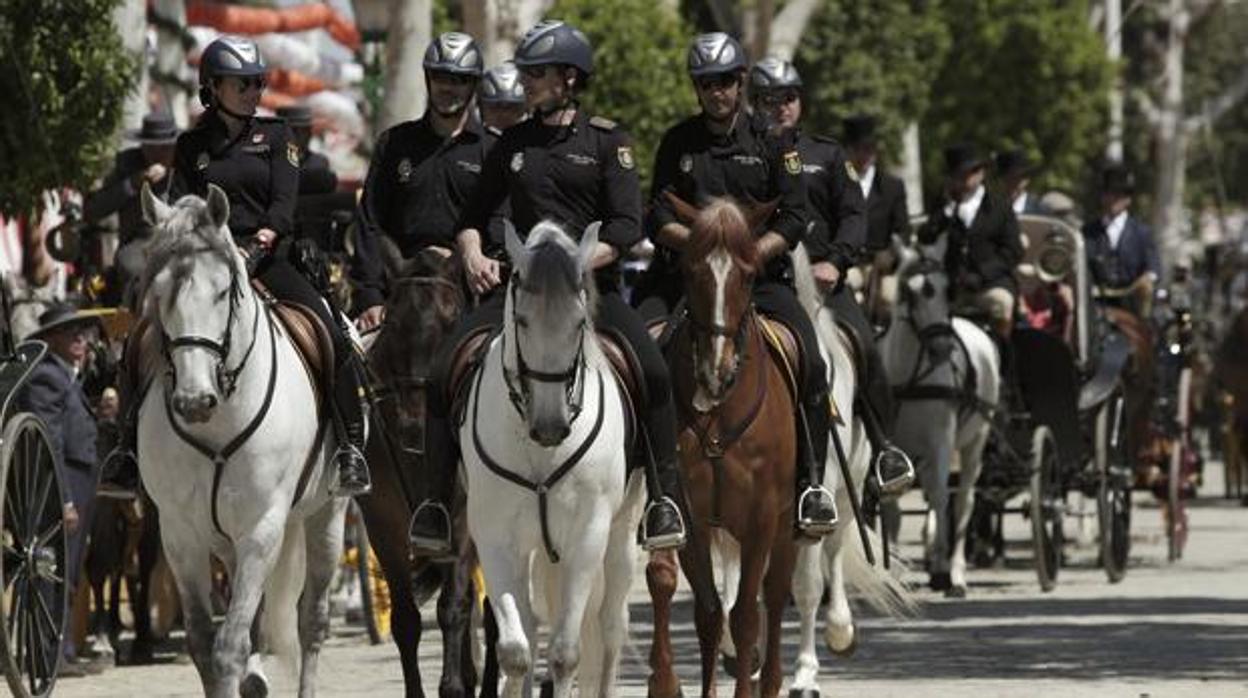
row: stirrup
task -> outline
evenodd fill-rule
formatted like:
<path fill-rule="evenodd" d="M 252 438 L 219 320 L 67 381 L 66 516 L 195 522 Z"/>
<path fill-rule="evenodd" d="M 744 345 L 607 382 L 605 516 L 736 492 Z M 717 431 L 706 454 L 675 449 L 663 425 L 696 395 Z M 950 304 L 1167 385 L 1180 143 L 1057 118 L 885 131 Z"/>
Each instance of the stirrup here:
<path fill-rule="evenodd" d="M 892 444 L 887 444 L 877 455 L 873 462 L 873 473 L 876 487 L 882 498 L 894 498 L 903 495 L 911 486 L 915 478 L 915 471 L 911 460 L 906 453 Z M 905 468 L 886 477 L 882 466 L 886 459 L 898 459 L 904 464 Z"/>
<path fill-rule="evenodd" d="M 411 518 L 409 524 L 408 539 L 409 545 L 419 556 L 440 558 L 453 556 L 453 548 L 451 538 L 451 522 L 449 512 L 444 504 L 436 500 L 428 499 L 418 505 Z M 430 511 L 441 518 L 445 525 L 446 536 L 442 537 L 435 537 L 422 534 L 416 530 L 416 523 L 423 514 L 428 515 Z"/>
<path fill-rule="evenodd" d="M 371 490 L 371 477 L 364 457 L 360 450 L 353 444 L 348 443 L 339 447 L 335 453 L 333 459 L 338 469 L 337 475 L 330 483 L 329 492 L 332 497 L 353 497 L 367 495 Z M 344 482 L 345 469 L 342 462 L 345 458 L 355 462 L 350 479 Z"/>
<path fill-rule="evenodd" d="M 687 533 L 684 520 L 679 508 L 671 497 L 663 496 L 649 502 L 644 511 L 641 524 L 641 536 L 642 546 L 645 551 L 650 552 L 683 547 L 687 539 Z M 648 523 L 650 514 L 655 508 L 667 506 L 675 513 L 679 528 L 677 532 L 652 537 L 648 529 Z"/>
<path fill-rule="evenodd" d="M 822 537 L 834 532 L 839 521 L 839 516 L 836 506 L 835 499 L 828 490 L 821 485 L 817 486 L 812 486 L 807 487 L 800 495 L 798 501 L 796 526 L 800 532 L 808 536 Z M 814 497 L 826 496 L 831 509 L 832 515 L 830 521 L 820 521 L 810 518 L 806 513 L 807 504 Z"/>

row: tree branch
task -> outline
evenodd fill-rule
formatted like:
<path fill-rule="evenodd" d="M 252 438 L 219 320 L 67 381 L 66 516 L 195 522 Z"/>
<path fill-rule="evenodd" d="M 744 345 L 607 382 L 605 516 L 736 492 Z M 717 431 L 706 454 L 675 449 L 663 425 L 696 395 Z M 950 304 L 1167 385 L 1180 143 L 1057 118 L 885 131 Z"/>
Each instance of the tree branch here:
<path fill-rule="evenodd" d="M 821 3 L 817 0 L 789 0 L 775 17 L 772 24 L 770 34 L 770 49 L 771 53 L 787 61 L 791 61 L 806 29 Z"/>
<path fill-rule="evenodd" d="M 1160 126 L 1162 119 L 1161 111 L 1146 90 L 1138 88 L 1130 91 L 1131 96 L 1136 103 L 1150 128 L 1157 128 Z"/>
<path fill-rule="evenodd" d="M 1213 124 L 1248 96 L 1248 66 L 1245 66 L 1235 81 L 1220 94 L 1211 100 L 1206 101 L 1202 112 L 1185 119 L 1183 126 L 1189 133 L 1197 131 Z"/>

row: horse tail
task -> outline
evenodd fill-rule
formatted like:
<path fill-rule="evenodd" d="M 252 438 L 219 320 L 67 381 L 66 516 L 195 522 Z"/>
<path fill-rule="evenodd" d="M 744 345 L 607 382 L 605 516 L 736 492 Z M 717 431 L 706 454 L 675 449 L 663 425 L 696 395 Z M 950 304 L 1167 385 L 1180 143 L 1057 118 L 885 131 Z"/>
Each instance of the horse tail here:
<path fill-rule="evenodd" d="M 284 672 L 290 677 L 297 677 L 301 652 L 298 630 L 298 606 L 306 577 L 306 559 L 305 528 L 302 520 L 292 516 L 287 523 L 277 562 L 266 581 L 261 626 L 261 637 L 267 651 L 275 655 Z"/>
<path fill-rule="evenodd" d="M 814 277 L 809 256 L 804 243 L 800 243 L 790 252 L 793 269 L 794 283 L 797 296 L 804 309 L 813 319 L 823 306 L 823 300 Z"/>
<path fill-rule="evenodd" d="M 844 533 L 845 552 L 843 562 L 846 583 L 864 597 L 867 603 L 876 610 L 891 617 L 907 617 L 917 615 L 919 608 L 917 599 L 901 580 L 907 570 L 903 561 L 894 555 L 890 560 L 892 570 L 886 570 L 882 566 L 872 565 L 867 561 L 860 536 L 854 530 Z M 881 540 L 874 530 L 867 528 L 867 539 L 873 550 L 882 551 Z M 841 526 L 852 525 L 853 521 L 842 521 Z"/>

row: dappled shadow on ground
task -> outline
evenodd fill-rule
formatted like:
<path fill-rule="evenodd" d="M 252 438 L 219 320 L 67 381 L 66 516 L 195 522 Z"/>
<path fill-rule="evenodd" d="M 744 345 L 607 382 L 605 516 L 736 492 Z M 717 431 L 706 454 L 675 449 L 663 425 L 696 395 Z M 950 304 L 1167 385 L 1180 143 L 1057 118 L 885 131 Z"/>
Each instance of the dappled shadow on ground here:
<path fill-rule="evenodd" d="M 853 659 L 832 658 L 819 640 L 821 674 L 833 682 L 838 678 L 870 680 L 987 679 L 1248 679 L 1248 605 L 1248 601 L 1197 597 L 1170 598 L 969 600 L 928 605 L 916 621 L 866 620 L 860 628 L 861 644 Z M 673 647 L 679 663 L 678 673 L 688 688 L 698 685 L 698 644 L 692 624 L 692 601 L 682 600 L 674 611 Z M 644 605 L 632 607 L 634 656 L 623 666 L 621 680 L 629 684 L 644 683 L 648 670 L 644 662 L 650 648 L 650 608 Z M 785 619 L 785 674 L 790 675 L 796 653 L 796 617 L 791 608 Z M 1220 622 L 1214 618 L 1229 615 L 1241 616 Z"/>

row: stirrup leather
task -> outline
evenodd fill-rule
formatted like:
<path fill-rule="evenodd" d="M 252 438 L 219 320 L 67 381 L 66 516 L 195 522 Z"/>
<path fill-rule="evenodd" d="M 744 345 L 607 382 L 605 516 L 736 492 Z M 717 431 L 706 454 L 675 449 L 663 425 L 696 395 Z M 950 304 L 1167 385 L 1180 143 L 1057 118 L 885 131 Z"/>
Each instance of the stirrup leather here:
<path fill-rule="evenodd" d="M 674 500 L 668 496 L 663 496 L 649 502 L 644 511 L 641 524 L 641 537 L 643 550 L 652 551 L 682 547 L 687 539 L 687 532 L 683 516 Z M 675 511 L 679 527 L 677 532 L 661 536 L 651 537 L 648 527 L 648 522 L 650 514 L 654 509 L 661 506 L 666 506 Z"/>
<path fill-rule="evenodd" d="M 823 486 L 807 486 L 798 498 L 797 526 L 799 530 L 808 535 L 822 536 L 830 534 L 836 529 L 839 519 L 834 497 Z M 826 495 L 830 504 L 833 513 L 831 521 L 817 521 L 808 517 L 806 511 L 807 504 L 813 498 L 821 495 Z"/>

